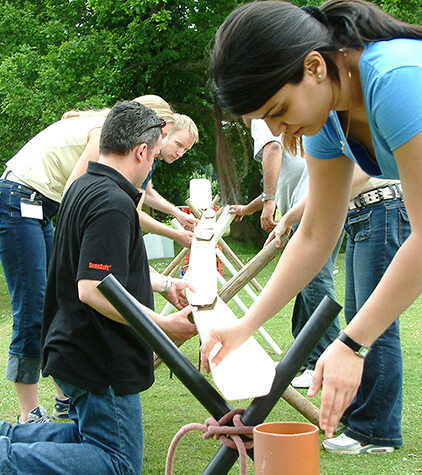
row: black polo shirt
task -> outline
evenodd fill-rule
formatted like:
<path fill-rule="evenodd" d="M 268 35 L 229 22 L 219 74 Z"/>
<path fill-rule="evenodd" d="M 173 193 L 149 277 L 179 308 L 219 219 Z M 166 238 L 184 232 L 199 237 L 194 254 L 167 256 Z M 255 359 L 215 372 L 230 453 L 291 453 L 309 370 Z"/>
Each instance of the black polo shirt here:
<path fill-rule="evenodd" d="M 132 328 L 109 319 L 79 300 L 77 284 L 80 279 L 101 280 L 111 272 L 131 294 L 147 307 L 153 308 L 153 294 L 150 280 L 148 262 L 136 208 L 140 195 L 137 189 L 116 170 L 100 163 L 90 162 L 87 173 L 74 182 L 65 195 L 59 211 L 47 282 L 42 331 L 42 361 L 43 375 L 56 377 L 86 390 L 103 394 L 111 384 L 118 395 L 132 394 L 147 389 L 153 382 L 153 364 L 152 351 Z"/>

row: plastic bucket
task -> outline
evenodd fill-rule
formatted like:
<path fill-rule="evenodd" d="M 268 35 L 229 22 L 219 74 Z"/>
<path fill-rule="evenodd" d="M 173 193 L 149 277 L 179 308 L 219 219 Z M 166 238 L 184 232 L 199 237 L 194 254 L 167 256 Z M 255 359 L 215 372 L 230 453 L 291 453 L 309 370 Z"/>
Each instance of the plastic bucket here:
<path fill-rule="evenodd" d="M 273 423 L 264 423 L 257 426 L 253 429 L 254 449 L 255 475 L 319 475 L 319 440 L 318 438 L 319 428 L 312 424 L 307 423 L 285 422 L 275 422 Z"/>

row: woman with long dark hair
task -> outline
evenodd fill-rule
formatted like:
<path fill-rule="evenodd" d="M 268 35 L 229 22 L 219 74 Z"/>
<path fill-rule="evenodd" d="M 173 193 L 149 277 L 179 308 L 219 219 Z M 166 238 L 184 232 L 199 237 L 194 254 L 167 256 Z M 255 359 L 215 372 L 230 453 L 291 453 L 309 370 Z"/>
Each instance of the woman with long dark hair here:
<path fill-rule="evenodd" d="M 359 0 L 332 0 L 319 7 L 311 6 L 300 8 L 290 3 L 270 1 L 245 4 L 231 13 L 217 32 L 211 63 L 211 71 L 216 101 L 231 113 L 252 118 L 264 118 L 275 136 L 284 133 L 285 145 L 289 150 L 304 149 L 309 173 L 309 193 L 306 208 L 299 228 L 288 244 L 268 284 L 248 312 L 235 326 L 213 330 L 202 346 L 202 361 L 209 368 L 208 355 L 214 344 L 221 341 L 222 347 L 211 363 L 216 365 L 232 350 L 244 342 L 256 329 L 288 303 L 317 273 L 332 251 L 345 222 L 350 196 L 355 162 L 370 176 L 400 180 L 411 227 L 411 234 L 400 247 L 374 290 L 339 337 L 320 357 L 308 395 L 315 395 L 322 386 L 320 426 L 330 438 L 340 418 L 355 396 L 361 381 L 365 356 L 377 339 L 422 292 L 422 194 L 420 185 L 422 181 L 422 28 L 395 20 L 373 4 Z M 361 447 L 366 443 L 374 447 L 381 443 L 360 434 L 356 439 Z"/>

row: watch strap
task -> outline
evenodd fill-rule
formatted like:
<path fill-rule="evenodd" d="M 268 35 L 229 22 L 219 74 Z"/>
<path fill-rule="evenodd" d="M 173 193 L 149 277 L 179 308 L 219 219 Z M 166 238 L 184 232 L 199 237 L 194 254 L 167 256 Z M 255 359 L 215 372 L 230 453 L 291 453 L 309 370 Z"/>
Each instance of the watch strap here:
<path fill-rule="evenodd" d="M 367 346 L 363 344 L 358 343 L 347 335 L 343 330 L 339 334 L 338 339 L 341 341 L 355 352 L 355 354 L 362 358 L 365 358 L 370 351 L 371 349 Z"/>
<path fill-rule="evenodd" d="M 275 195 L 271 195 L 264 192 L 261 194 L 261 198 L 263 202 L 270 200 L 275 200 Z"/>
<path fill-rule="evenodd" d="M 166 286 L 164 290 L 161 293 L 165 295 L 169 292 L 173 284 L 173 280 L 172 280 L 171 276 L 167 275 Z"/>

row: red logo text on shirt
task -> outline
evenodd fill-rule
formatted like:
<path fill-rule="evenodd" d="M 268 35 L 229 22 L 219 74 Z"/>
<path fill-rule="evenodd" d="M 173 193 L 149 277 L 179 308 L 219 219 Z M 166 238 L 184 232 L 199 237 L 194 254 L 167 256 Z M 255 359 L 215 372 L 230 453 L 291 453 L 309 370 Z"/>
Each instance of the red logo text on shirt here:
<path fill-rule="evenodd" d="M 109 271 L 112 266 L 112 265 L 101 264 L 97 264 L 90 262 L 89 263 L 89 268 L 91 269 L 95 269 Z"/>

